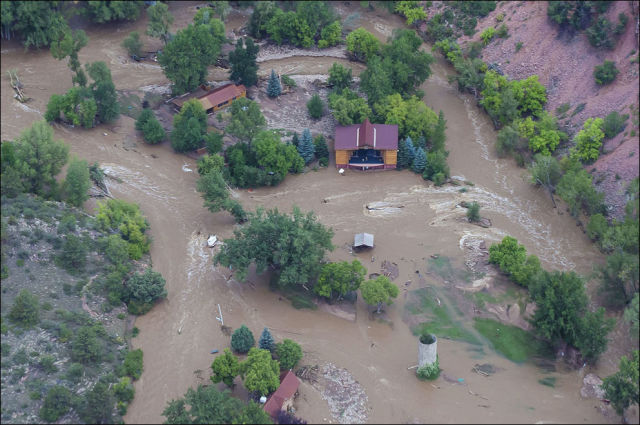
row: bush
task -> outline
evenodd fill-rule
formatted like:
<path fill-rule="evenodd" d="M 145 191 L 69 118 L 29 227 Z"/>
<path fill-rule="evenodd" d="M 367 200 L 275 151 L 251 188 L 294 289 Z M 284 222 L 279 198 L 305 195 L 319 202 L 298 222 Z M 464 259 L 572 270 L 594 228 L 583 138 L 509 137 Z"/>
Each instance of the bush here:
<path fill-rule="evenodd" d="M 303 355 L 300 345 L 293 341 L 289 339 L 284 339 L 282 343 L 276 344 L 276 352 L 280 365 L 281 370 L 289 370 L 294 368 Z"/>
<path fill-rule="evenodd" d="M 439 376 L 440 372 L 438 357 L 437 357 L 435 362 L 431 364 L 426 365 L 417 369 L 416 374 L 421 380 L 435 380 Z"/>
<path fill-rule="evenodd" d="M 253 335 L 251 331 L 243 324 L 240 328 L 236 329 L 232 335 L 231 340 L 231 346 L 234 351 L 238 353 L 247 353 L 249 349 L 255 345 L 255 340 Z"/>
<path fill-rule="evenodd" d="M 638 404 L 639 390 L 639 350 L 634 350 L 631 360 L 624 356 L 621 357 L 618 372 L 604 379 L 602 386 L 605 392 L 605 397 L 610 400 L 615 409 L 618 414 L 622 415 L 627 407 L 633 404 Z"/>
<path fill-rule="evenodd" d="M 133 400 L 135 392 L 135 390 L 131 382 L 131 378 L 127 376 L 121 378 L 119 382 L 113 386 L 114 394 L 119 402 L 127 403 Z"/>
<path fill-rule="evenodd" d="M 623 131 L 625 127 L 625 123 L 628 118 L 628 114 L 621 115 L 617 111 L 613 111 L 605 117 L 603 124 L 602 130 L 604 130 L 605 138 L 610 139 L 614 137 L 618 134 Z"/>
<path fill-rule="evenodd" d="M 149 239 L 143 234 L 148 227 L 148 223 L 140 211 L 138 205 L 121 200 L 111 199 L 106 202 L 99 202 L 96 218 L 98 225 L 102 231 L 111 231 L 118 230 L 121 236 L 129 245 L 129 257 L 136 260 L 140 259 L 144 253 L 148 252 L 149 248 Z"/>
<path fill-rule="evenodd" d="M 616 67 L 614 62 L 612 61 L 605 60 L 603 64 L 595 67 L 593 73 L 595 80 L 598 85 L 605 85 L 610 83 L 614 81 L 619 71 Z"/>
<path fill-rule="evenodd" d="M 154 271 L 149 267 L 144 274 L 136 273 L 128 280 L 127 285 L 130 291 L 130 300 L 129 305 L 134 307 L 129 310 L 133 314 L 143 315 L 150 310 L 156 300 L 167 297 L 167 292 L 165 288 L 165 280 L 160 273 Z"/>
<path fill-rule="evenodd" d="M 297 85 L 295 81 L 290 77 L 287 75 L 281 75 L 281 80 L 283 85 L 290 87 L 296 87 Z"/>
<path fill-rule="evenodd" d="M 50 355 L 45 355 L 40 358 L 39 364 L 41 368 L 46 372 L 44 373 L 50 374 L 55 372 L 58 370 L 54 363 L 55 363 L 55 357 L 54 357 Z"/>
<path fill-rule="evenodd" d="M 504 24 L 502 24 L 497 31 L 496 34 L 499 38 L 507 38 L 509 35 L 507 26 Z"/>
<path fill-rule="evenodd" d="M 136 31 L 132 31 L 130 35 L 123 40 L 122 46 L 128 50 L 129 55 L 134 56 L 141 56 L 141 52 L 143 45 L 142 41 L 140 41 L 140 34 Z"/>
<path fill-rule="evenodd" d="M 62 252 L 59 258 L 61 266 L 70 272 L 76 272 L 81 270 L 85 267 L 88 249 L 82 239 L 72 234 L 68 234 L 62 246 Z"/>
<path fill-rule="evenodd" d="M 466 213 L 469 222 L 476 222 L 480 220 L 480 216 L 479 213 L 480 207 L 478 203 L 474 201 L 474 202 L 469 205 L 468 207 L 467 214 Z"/>
<path fill-rule="evenodd" d="M 130 376 L 135 380 L 139 379 L 143 370 L 143 351 L 140 349 L 135 349 L 137 350 L 130 351 L 126 354 L 123 366 L 126 374 Z"/>
<path fill-rule="evenodd" d="M 69 367 L 67 371 L 65 376 L 67 380 L 68 380 L 75 383 L 79 382 L 83 375 L 84 371 L 84 370 L 83 366 L 79 363 L 72 363 Z"/>
<path fill-rule="evenodd" d="M 39 321 L 39 311 L 40 307 L 38 298 L 26 289 L 22 289 L 14 301 L 14 304 L 8 316 L 9 320 L 16 324 L 26 327 L 30 327 L 37 324 Z"/>
<path fill-rule="evenodd" d="M 90 326 L 81 326 L 78 330 L 72 342 L 71 351 L 71 356 L 72 360 L 85 364 L 96 363 L 101 359 L 102 353 L 102 345 L 97 337 L 95 329 Z"/>
<path fill-rule="evenodd" d="M 312 96 L 312 98 L 307 102 L 307 106 L 309 114 L 313 119 L 318 119 L 322 117 L 323 113 L 324 106 L 320 97 L 317 93 Z"/>
<path fill-rule="evenodd" d="M 72 394 L 67 388 L 58 385 L 51 388 L 48 392 L 39 413 L 40 418 L 48 422 L 55 422 L 71 408 Z"/>
<path fill-rule="evenodd" d="M 483 41 L 483 44 L 486 46 L 492 40 L 496 33 L 496 31 L 494 27 L 488 27 L 482 32 L 480 36 Z"/>

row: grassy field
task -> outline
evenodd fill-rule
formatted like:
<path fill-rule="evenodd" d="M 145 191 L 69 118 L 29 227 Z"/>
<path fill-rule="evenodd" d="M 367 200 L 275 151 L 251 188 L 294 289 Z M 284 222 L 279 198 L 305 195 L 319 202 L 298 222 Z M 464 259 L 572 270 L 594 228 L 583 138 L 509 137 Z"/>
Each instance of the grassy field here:
<path fill-rule="evenodd" d="M 492 319 L 475 318 L 474 326 L 477 331 L 490 341 L 496 351 L 511 360 L 518 363 L 523 362 L 535 356 L 548 356 L 551 351 L 547 344 L 537 339 L 530 333 L 516 326 L 506 325 Z"/>
<path fill-rule="evenodd" d="M 411 292 L 410 294 L 412 301 L 408 303 L 406 308 L 411 315 L 425 315 L 428 319 L 412 327 L 412 332 L 416 335 L 420 335 L 424 333 L 431 333 L 439 337 L 465 341 L 474 344 L 479 344 L 480 342 L 476 336 L 469 330 L 464 327 L 461 315 L 443 302 L 444 297 L 438 296 L 433 288 L 423 288 Z M 441 299 L 439 304 L 437 299 Z"/>

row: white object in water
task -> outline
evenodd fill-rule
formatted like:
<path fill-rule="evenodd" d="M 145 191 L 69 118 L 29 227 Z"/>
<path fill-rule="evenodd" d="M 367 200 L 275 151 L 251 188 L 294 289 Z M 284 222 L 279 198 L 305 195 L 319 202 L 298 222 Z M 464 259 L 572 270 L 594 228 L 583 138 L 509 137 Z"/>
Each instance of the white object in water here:
<path fill-rule="evenodd" d="M 261 396 L 260 399 L 260 403 L 262 404 L 266 403 L 267 398 L 265 396 Z"/>
<path fill-rule="evenodd" d="M 217 241 L 217 236 L 215 235 L 210 235 L 210 236 L 207 241 L 208 247 L 214 247 Z"/>
<path fill-rule="evenodd" d="M 339 174 L 343 175 L 345 171 L 343 168 L 340 168 L 338 172 L 339 172 Z"/>

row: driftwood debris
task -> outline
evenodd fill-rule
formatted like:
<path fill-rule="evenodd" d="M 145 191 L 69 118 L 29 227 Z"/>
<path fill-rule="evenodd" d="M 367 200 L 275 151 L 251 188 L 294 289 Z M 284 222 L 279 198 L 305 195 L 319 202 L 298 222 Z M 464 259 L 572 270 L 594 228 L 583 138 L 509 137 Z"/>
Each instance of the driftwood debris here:
<path fill-rule="evenodd" d="M 304 380 L 308 381 L 312 383 L 317 383 L 318 365 L 310 366 L 312 365 L 306 365 L 299 368 L 295 373 L 298 377 Z"/>
<path fill-rule="evenodd" d="M 16 70 L 12 69 L 7 71 L 11 81 L 10 84 L 16 93 L 15 98 L 22 103 L 32 100 L 24 94 L 23 89 L 24 85 L 21 82 L 18 75 Z"/>

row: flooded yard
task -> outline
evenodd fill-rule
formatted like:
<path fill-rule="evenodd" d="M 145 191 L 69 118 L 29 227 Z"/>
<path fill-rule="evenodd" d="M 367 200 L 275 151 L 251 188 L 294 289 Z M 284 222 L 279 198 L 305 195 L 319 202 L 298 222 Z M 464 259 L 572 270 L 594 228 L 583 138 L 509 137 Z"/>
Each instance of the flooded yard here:
<path fill-rule="evenodd" d="M 456 270 L 466 270 L 466 245 L 469 240 L 485 241 L 487 246 L 511 234 L 541 259 L 542 267 L 588 274 L 603 258 L 570 216 L 553 209 L 547 194 L 529 184 L 526 170 L 507 160 L 497 159 L 492 148 L 495 137 L 493 127 L 468 96 L 461 94 L 447 82 L 448 67 L 441 61 L 432 66 L 433 74 L 423 85 L 425 103 L 436 111 L 443 110 L 448 123 L 447 146 L 451 174 L 474 185 L 436 187 L 410 171 L 359 172 L 350 170 L 340 176 L 332 159 L 328 167 L 288 177 L 280 186 L 235 192 L 246 211 L 261 207 L 290 211 L 295 204 L 305 211 L 314 211 L 321 223 L 334 229 L 334 249 L 328 256 L 333 261 L 359 259 L 370 273 L 379 273 L 382 260 L 397 264 L 400 295 L 379 320 L 371 320 L 364 302 L 357 300 L 355 321 L 346 320 L 321 310 L 295 310 L 285 298 L 267 289 L 269 276 L 250 273 L 246 283 L 237 282 L 228 269 L 213 267 L 212 258 L 216 249 L 206 247 L 206 237 L 212 233 L 223 239 L 233 236 L 234 219 L 225 212 L 210 214 L 195 187 L 197 176 L 195 160 L 174 153 L 168 145 L 148 146 L 136 135 L 133 119 L 122 115 L 115 123 L 88 130 L 54 125 L 56 136 L 70 145 L 72 153 L 91 162 L 98 161 L 107 171 L 109 188 L 114 196 L 138 203 L 151 224 L 153 267 L 166 278 L 168 298 L 135 322 L 141 333 L 132 342 L 144 351 L 144 374 L 135 384 L 136 395 L 125 418 L 127 423 L 161 423 L 166 402 L 182 396 L 189 387 L 200 383 L 198 370 L 207 378 L 213 358 L 209 351 L 229 347 L 229 337 L 223 333 L 216 318 L 219 303 L 227 326 L 236 328 L 245 323 L 256 335 L 267 326 L 277 340 L 292 338 L 304 348 L 303 365 L 319 365 L 320 385 L 302 385 L 296 414 L 311 423 L 367 421 L 373 423 L 472 422 L 476 423 L 599 422 L 610 420 L 597 411 L 600 401 L 579 396 L 583 376 L 590 371 L 605 376 L 616 369 L 617 359 L 601 362 L 600 369 L 567 370 L 558 362 L 553 373 L 532 363 L 517 364 L 497 354 L 487 341 L 478 336 L 479 344 L 439 338 L 438 351 L 442 377 L 430 383 L 417 380 L 413 367 L 417 362 L 417 340 L 403 316 L 414 291 L 433 286 L 455 310 L 455 285 L 465 285 L 464 281 L 445 282 L 433 275 L 428 262 L 432 255 L 447 257 Z M 33 122 L 41 119 L 50 96 L 71 87 L 71 75 L 65 63 L 53 59 L 48 51 L 24 52 L 19 44 L 2 42 L 2 73 L 17 68 L 32 100 L 25 106 L 12 99 L 8 79 L 2 77 L 2 140 L 11 140 Z M 137 90 L 150 85 L 162 86 L 168 83 L 158 65 L 130 63 L 119 43 L 130 31 L 146 27 L 146 18 L 114 30 L 86 28 L 90 42 L 80 53 L 80 62 L 107 61 L 117 89 Z M 261 61 L 259 74 L 266 75 L 270 70 L 297 75 L 324 74 L 338 58 L 293 57 Z M 385 39 L 403 21 L 398 17 L 360 10 L 353 21 Z M 492 227 L 484 228 L 466 222 L 462 201 L 480 203 L 482 216 L 491 219 Z M 355 254 L 349 248 L 356 232 L 375 233 L 375 249 Z M 184 26 L 195 11 L 193 3 L 170 5 L 178 25 Z M 492 364 L 496 372 L 489 377 L 472 371 L 477 363 Z M 393 206 L 386 214 L 366 208 L 375 202 Z M 455 317 L 465 328 L 472 329 L 472 318 L 464 314 Z M 556 377 L 555 387 L 544 386 L 537 381 L 548 376 Z M 363 66 L 352 63 L 356 76 Z M 334 394 L 342 385 L 347 394 Z"/>

